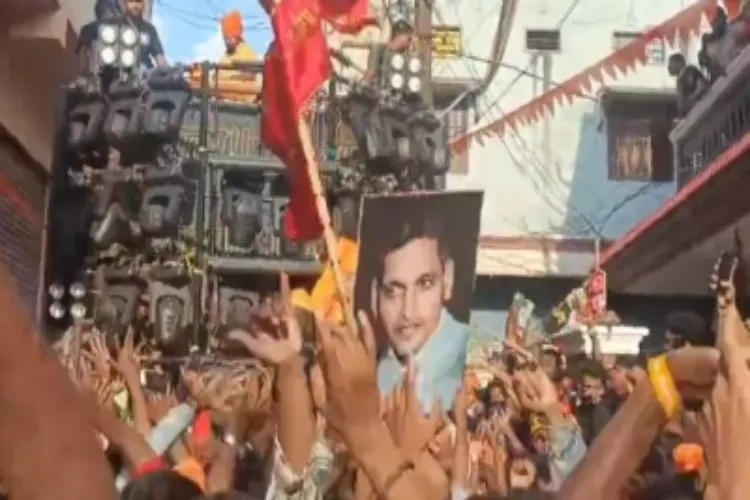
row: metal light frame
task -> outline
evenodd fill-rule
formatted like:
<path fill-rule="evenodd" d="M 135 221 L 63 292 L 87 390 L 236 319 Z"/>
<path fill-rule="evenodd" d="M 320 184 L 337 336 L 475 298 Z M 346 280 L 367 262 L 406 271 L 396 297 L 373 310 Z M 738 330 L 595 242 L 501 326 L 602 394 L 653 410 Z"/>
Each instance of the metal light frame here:
<path fill-rule="evenodd" d="M 112 67 L 128 71 L 136 70 L 140 66 L 141 46 L 141 34 L 138 29 L 123 20 L 118 21 L 104 21 L 99 24 L 97 40 L 95 46 L 96 59 L 99 66 Z"/>
<path fill-rule="evenodd" d="M 391 91 L 408 96 L 419 96 L 425 87 L 425 77 L 424 64 L 418 54 L 407 52 L 386 52 L 384 59 L 384 83 Z"/>

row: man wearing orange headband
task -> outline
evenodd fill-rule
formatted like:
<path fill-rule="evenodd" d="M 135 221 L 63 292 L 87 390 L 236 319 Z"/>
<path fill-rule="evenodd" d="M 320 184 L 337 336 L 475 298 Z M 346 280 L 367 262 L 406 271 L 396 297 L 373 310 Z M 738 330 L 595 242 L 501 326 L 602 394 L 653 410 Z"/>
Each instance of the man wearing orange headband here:
<path fill-rule="evenodd" d="M 225 15 L 221 22 L 222 32 L 227 50 L 219 63 L 226 64 L 254 62 L 258 60 L 258 56 L 245 41 L 242 16 L 237 10 Z M 245 70 L 229 70 L 225 69 L 219 71 L 219 87 L 221 96 L 231 100 L 237 100 L 245 102 L 256 102 L 260 91 L 260 87 L 256 73 Z"/>

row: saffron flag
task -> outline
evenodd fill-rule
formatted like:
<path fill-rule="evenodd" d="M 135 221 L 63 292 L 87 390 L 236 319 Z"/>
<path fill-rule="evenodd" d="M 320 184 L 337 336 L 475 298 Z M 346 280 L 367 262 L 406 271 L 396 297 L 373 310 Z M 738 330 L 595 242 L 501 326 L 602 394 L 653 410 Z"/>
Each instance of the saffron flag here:
<path fill-rule="evenodd" d="M 316 209 L 315 197 L 306 166 L 306 161 L 298 134 L 298 126 L 313 96 L 330 75 L 332 70 L 327 43 L 322 30 L 320 11 L 316 4 L 305 0 L 277 0 L 269 11 L 275 38 L 266 56 L 263 73 L 263 95 L 261 142 L 287 166 L 290 191 L 290 202 L 284 217 L 284 232 L 289 239 L 300 242 L 318 239 L 322 233 L 323 225 Z"/>

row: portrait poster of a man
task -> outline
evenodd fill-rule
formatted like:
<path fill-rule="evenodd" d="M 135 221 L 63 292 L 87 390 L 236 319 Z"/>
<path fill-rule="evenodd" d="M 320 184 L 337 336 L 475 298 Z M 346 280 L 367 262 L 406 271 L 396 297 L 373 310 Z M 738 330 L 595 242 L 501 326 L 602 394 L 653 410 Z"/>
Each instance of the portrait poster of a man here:
<path fill-rule="evenodd" d="M 360 250 L 355 289 L 355 309 L 368 313 L 378 344 L 378 385 L 384 397 L 402 385 L 406 365 L 410 361 L 414 370 L 417 396 L 426 413 L 438 405 L 443 411 L 452 408 L 454 396 L 461 385 L 466 358 L 469 318 L 474 282 L 481 209 L 483 198 L 481 192 L 451 192 L 447 193 L 420 193 L 365 197 L 362 203 L 360 230 Z"/>

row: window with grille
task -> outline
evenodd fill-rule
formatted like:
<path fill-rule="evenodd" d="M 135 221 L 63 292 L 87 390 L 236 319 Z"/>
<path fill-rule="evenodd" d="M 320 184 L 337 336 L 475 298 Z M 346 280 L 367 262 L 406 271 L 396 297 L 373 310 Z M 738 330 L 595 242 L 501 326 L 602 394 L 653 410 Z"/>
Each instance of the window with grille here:
<path fill-rule="evenodd" d="M 669 138 L 670 122 L 647 116 L 637 117 L 631 117 L 614 115 L 607 117 L 609 160 L 609 179 L 619 181 L 666 182 L 673 180 L 672 146 Z"/>
<path fill-rule="evenodd" d="M 665 41 L 661 38 L 659 38 L 650 42 L 647 47 L 647 51 L 648 59 L 647 64 L 657 66 L 664 65 L 666 61 L 666 48 Z M 641 37 L 644 33 L 638 32 L 615 31 L 613 35 L 613 50 L 618 50 L 620 49 L 629 43 Z"/>
<path fill-rule="evenodd" d="M 545 30 L 538 29 L 534 30 L 526 30 L 526 49 L 530 51 L 539 52 L 559 52 L 561 49 L 561 34 L 559 30 Z"/>

